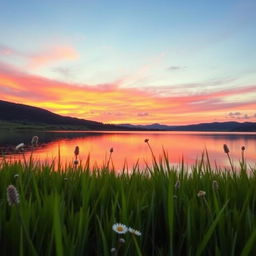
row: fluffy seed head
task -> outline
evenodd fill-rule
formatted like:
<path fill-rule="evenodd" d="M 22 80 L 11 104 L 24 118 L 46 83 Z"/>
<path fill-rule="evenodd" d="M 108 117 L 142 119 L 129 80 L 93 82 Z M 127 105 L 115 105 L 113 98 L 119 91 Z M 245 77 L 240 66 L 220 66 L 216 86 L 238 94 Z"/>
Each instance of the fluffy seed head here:
<path fill-rule="evenodd" d="M 110 148 L 110 153 L 113 153 L 113 147 Z"/>
<path fill-rule="evenodd" d="M 7 200 L 10 206 L 13 206 L 19 204 L 20 200 L 19 199 L 19 194 L 17 190 L 13 185 L 9 185 L 7 188 Z"/>
<path fill-rule="evenodd" d="M 38 145 L 39 137 L 37 136 L 33 136 L 31 142 L 32 146 L 37 146 Z"/>
<path fill-rule="evenodd" d="M 75 156 L 78 156 L 79 154 L 79 146 L 76 146 L 74 152 Z"/>
<path fill-rule="evenodd" d="M 113 231 L 114 231 L 119 234 L 123 234 L 127 233 L 128 229 L 126 225 L 119 223 L 117 223 L 112 226 Z"/>
<path fill-rule="evenodd" d="M 15 150 L 22 150 L 25 145 L 24 143 L 22 143 L 18 144 L 15 148 Z"/>
<path fill-rule="evenodd" d="M 206 192 L 201 190 L 197 193 L 198 198 L 199 197 L 204 197 L 206 194 Z"/>
<path fill-rule="evenodd" d="M 74 160 L 74 165 L 78 165 L 79 161 L 78 160 Z"/>
<path fill-rule="evenodd" d="M 241 149 L 243 151 L 245 151 L 245 146 L 242 146 Z"/>
<path fill-rule="evenodd" d="M 111 248 L 110 252 L 113 253 L 117 252 L 116 251 L 116 248 L 112 247 L 114 248 Z"/>
<path fill-rule="evenodd" d="M 223 148 L 225 153 L 228 154 L 230 152 L 228 147 L 225 143 L 223 146 Z"/>
<path fill-rule="evenodd" d="M 19 177 L 19 174 L 15 174 L 14 177 L 15 179 Z"/>
<path fill-rule="evenodd" d="M 149 142 L 149 139 L 145 139 L 144 142 L 147 143 Z"/>

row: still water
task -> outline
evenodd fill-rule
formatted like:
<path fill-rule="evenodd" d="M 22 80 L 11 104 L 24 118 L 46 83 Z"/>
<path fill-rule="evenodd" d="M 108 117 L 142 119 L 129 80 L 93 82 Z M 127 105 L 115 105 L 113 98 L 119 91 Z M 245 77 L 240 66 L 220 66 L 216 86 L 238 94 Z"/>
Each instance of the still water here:
<path fill-rule="evenodd" d="M 13 132 L 0 130 L 0 150 L 5 153 L 7 159 L 22 159 L 22 155 L 16 153 L 14 149 L 17 144 L 22 143 L 26 144 L 25 151 L 25 156 L 29 157 L 31 153 L 31 149 L 30 145 L 32 136 L 36 135 L 39 136 L 39 146 L 33 151 L 33 158 L 45 162 L 52 162 L 52 160 L 58 158 L 58 149 L 60 149 L 61 164 L 73 163 L 75 145 L 80 147 L 79 161 L 85 162 L 89 153 L 91 166 L 101 166 L 108 161 L 110 148 L 113 148 L 112 159 L 116 170 L 123 169 L 124 163 L 129 170 L 138 162 L 141 168 L 145 168 L 145 162 L 151 164 L 152 160 L 151 153 L 147 144 L 143 141 L 147 138 L 153 150 L 154 154 L 157 158 L 162 155 L 163 149 L 168 153 L 169 159 L 171 164 L 176 165 L 180 163 L 183 157 L 185 164 L 189 166 L 201 157 L 203 150 L 207 149 L 212 164 L 224 167 L 229 165 L 227 157 L 223 151 L 223 144 L 227 144 L 230 150 L 231 157 L 235 165 L 238 166 L 241 159 L 241 147 L 245 145 L 245 157 L 248 164 L 255 167 L 256 159 L 256 133 L 234 133 L 212 132 L 122 132 L 103 132 L 91 132 L 57 131 L 37 132 L 33 131 Z"/>

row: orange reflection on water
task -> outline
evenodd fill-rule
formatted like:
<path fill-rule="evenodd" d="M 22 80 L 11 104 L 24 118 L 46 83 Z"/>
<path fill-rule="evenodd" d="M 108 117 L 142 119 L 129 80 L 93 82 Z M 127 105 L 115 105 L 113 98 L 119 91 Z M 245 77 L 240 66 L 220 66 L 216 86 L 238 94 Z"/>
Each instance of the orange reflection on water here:
<path fill-rule="evenodd" d="M 63 166 L 68 163 L 73 163 L 74 159 L 74 150 L 77 145 L 80 148 L 79 161 L 85 162 L 89 153 L 91 166 L 101 166 L 108 161 L 110 148 L 114 149 L 112 156 L 113 162 L 116 170 L 121 170 L 126 162 L 128 169 L 132 168 L 138 160 L 140 168 L 145 168 L 145 161 L 151 166 L 152 160 L 152 156 L 147 144 L 143 141 L 148 138 L 156 159 L 163 155 L 163 148 L 168 154 L 170 163 L 176 165 L 180 163 L 184 159 L 185 164 L 190 165 L 195 163 L 195 161 L 201 157 L 203 150 L 207 149 L 211 162 L 214 166 L 216 161 L 218 166 L 229 167 L 228 159 L 223 150 L 223 144 L 227 144 L 230 150 L 230 154 L 236 166 L 238 166 L 241 159 L 241 147 L 246 146 L 245 156 L 248 163 L 255 167 L 256 151 L 256 133 L 218 133 L 190 132 L 96 132 L 84 132 L 84 136 L 71 139 L 61 139 L 48 143 L 34 151 L 33 158 L 42 161 L 51 162 L 53 159 L 58 160 L 58 151 L 60 148 L 60 158 Z M 30 152 L 27 152 L 25 157 L 29 158 Z M 14 158 L 21 157 L 16 155 Z"/>

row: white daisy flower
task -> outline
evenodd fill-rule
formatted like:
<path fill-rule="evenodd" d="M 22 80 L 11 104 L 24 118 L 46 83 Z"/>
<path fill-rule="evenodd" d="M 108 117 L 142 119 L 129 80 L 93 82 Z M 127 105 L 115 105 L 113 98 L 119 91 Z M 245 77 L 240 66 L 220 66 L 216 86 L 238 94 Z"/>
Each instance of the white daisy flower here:
<path fill-rule="evenodd" d="M 137 236 L 141 236 L 141 232 L 130 227 L 129 226 L 128 231 L 132 234 L 133 234 Z"/>
<path fill-rule="evenodd" d="M 119 234 L 123 234 L 127 233 L 128 229 L 126 225 L 119 223 L 117 223 L 112 226 L 113 231 L 114 231 Z"/>

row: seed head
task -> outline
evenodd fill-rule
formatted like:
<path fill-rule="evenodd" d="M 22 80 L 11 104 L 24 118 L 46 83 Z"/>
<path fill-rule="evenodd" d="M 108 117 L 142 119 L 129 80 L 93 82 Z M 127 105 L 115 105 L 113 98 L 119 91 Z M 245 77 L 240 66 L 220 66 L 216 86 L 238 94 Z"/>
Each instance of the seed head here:
<path fill-rule="evenodd" d="M 175 190 L 178 190 L 180 187 L 180 181 L 178 179 L 175 184 Z"/>
<path fill-rule="evenodd" d="M 149 142 L 149 139 L 145 139 L 144 142 L 147 143 Z"/>
<path fill-rule="evenodd" d="M 212 185 L 213 190 L 218 190 L 219 186 L 217 181 L 215 180 L 213 180 Z"/>
<path fill-rule="evenodd" d="M 23 143 L 18 144 L 15 148 L 15 150 L 23 150 L 23 147 L 26 145 Z"/>
<path fill-rule="evenodd" d="M 76 146 L 74 152 L 75 156 L 78 156 L 79 154 L 79 146 Z"/>
<path fill-rule="evenodd" d="M 74 160 L 74 164 L 75 166 L 78 165 L 79 161 L 78 160 Z"/>
<path fill-rule="evenodd" d="M 13 185 L 9 185 L 7 188 L 7 200 L 10 206 L 14 206 L 18 204 L 19 204 L 20 200 L 19 199 L 19 194 L 17 190 Z"/>
<path fill-rule="evenodd" d="M 113 153 L 113 147 L 110 148 L 110 153 Z"/>
<path fill-rule="evenodd" d="M 206 194 L 206 192 L 201 190 L 197 193 L 198 198 L 199 197 L 204 197 Z"/>
<path fill-rule="evenodd" d="M 123 243 L 125 243 L 125 239 L 123 238 L 119 238 L 119 243 L 125 244 Z"/>
<path fill-rule="evenodd" d="M 33 136 L 31 142 L 32 146 L 37 146 L 38 145 L 39 137 L 37 136 Z"/>
<path fill-rule="evenodd" d="M 225 143 L 223 146 L 223 148 L 225 153 L 228 154 L 230 152 L 228 147 Z"/>
<path fill-rule="evenodd" d="M 243 151 L 245 151 L 245 146 L 242 146 L 241 149 Z"/>
<path fill-rule="evenodd" d="M 110 252 L 113 253 L 117 252 L 116 251 L 116 248 L 112 247 L 114 248 L 111 248 Z"/>
<path fill-rule="evenodd" d="M 15 179 L 19 177 L 19 174 L 15 174 L 14 177 Z"/>

